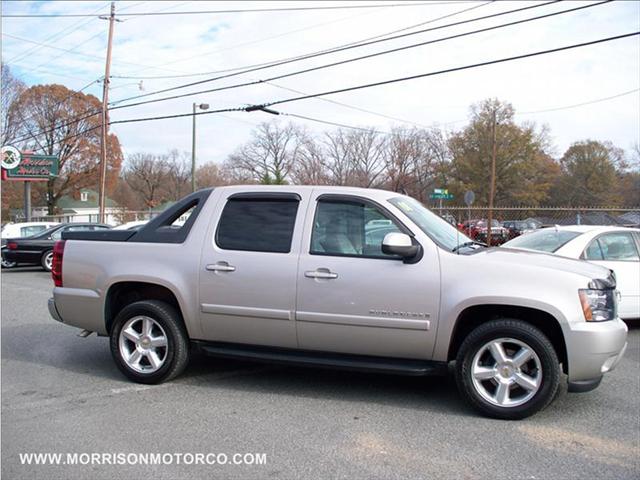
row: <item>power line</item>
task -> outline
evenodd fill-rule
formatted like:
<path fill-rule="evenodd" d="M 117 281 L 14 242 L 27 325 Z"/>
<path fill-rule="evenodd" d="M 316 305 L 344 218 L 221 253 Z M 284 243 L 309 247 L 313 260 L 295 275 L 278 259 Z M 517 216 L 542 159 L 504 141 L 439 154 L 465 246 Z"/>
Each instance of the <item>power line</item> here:
<path fill-rule="evenodd" d="M 484 19 L 502 15 L 506 14 L 520 11 L 527 10 L 535 7 L 525 7 L 509 11 L 478 18 L 461 22 L 457 22 L 453 24 L 445 25 L 430 29 L 424 30 L 427 31 L 434 30 L 444 28 L 448 26 L 459 25 L 457 24 L 466 23 L 472 21 Z M 140 96 L 135 96 L 137 97 L 132 97 L 115 102 L 113 104 L 136 98 L 140 98 Z M 128 105 L 117 107 L 112 107 L 112 109 L 123 108 L 125 107 L 139 105 L 137 104 Z M 89 117 L 96 114 L 100 112 L 98 111 L 92 112 L 88 111 L 84 113 L 89 113 Z M 540 6 L 548 5 L 547 4 L 555 3 L 559 0 L 555 0 L 541 5 Z M 61 128 L 69 124 L 69 123 L 61 125 Z M 195 84 L 204 83 L 202 82 L 195 82 Z M 81 119 L 87 118 L 85 115 Z M 387 40 L 394 39 L 392 37 Z M 209 82 L 214 79 L 210 79 Z M 461 13 L 460 11 L 456 13 Z M 414 33 L 419 33 L 418 31 Z M 406 36 L 405 34 L 401 36 Z M 375 41 L 371 43 L 376 43 Z M 153 93 L 158 93 L 157 91 Z M 186 85 L 188 86 L 192 84 Z M 260 82 L 255 82 L 258 83 Z M 240 85 L 243 86 L 245 85 Z M 233 87 L 236 88 L 238 87 Z M 213 89 L 216 90 L 218 89 Z M 147 95 L 142 95 L 145 96 Z M 85 114 L 80 114 L 83 115 Z"/>
<path fill-rule="evenodd" d="M 97 37 L 104 35 L 104 32 L 98 32 L 90 37 L 85 39 L 79 44 L 69 50 L 69 52 L 63 52 L 47 60 L 32 68 L 22 69 L 26 71 L 31 71 L 38 72 L 41 67 L 48 65 L 59 58 L 60 58 L 67 54 L 67 53 L 82 54 L 82 52 L 76 52 L 76 49 Z M 41 45 L 44 47 L 49 45 Z"/>
<path fill-rule="evenodd" d="M 563 110 L 570 109 L 602 102 L 625 96 L 639 92 L 640 88 L 635 89 L 631 90 L 614 95 L 606 97 L 584 102 L 565 106 L 546 109 L 533 111 L 517 112 L 516 115 L 533 114 L 543 113 Z"/>
<path fill-rule="evenodd" d="M 349 44 L 327 50 L 312 53 L 272 63 L 262 67 L 251 68 L 241 71 L 207 79 L 180 85 L 126 98 L 113 102 L 114 105 L 123 102 L 137 99 L 198 85 L 257 71 L 299 61 L 317 57 L 338 52 L 388 41 L 456 26 L 497 17 L 513 13 L 520 12 L 545 6 L 559 2 L 561 0 L 552 0 L 542 4 L 537 4 L 512 10 L 447 24 L 417 31 L 361 43 L 355 44 Z"/>
<path fill-rule="evenodd" d="M 502 63 L 583 47 L 640 35 L 640 31 L 576 44 L 499 59 L 432 72 L 382 81 L 312 94 L 309 94 L 257 105 L 202 112 L 197 112 L 196 115 L 237 111 L 250 111 L 263 110 L 271 106 L 330 95 L 412 80 L 420 78 L 424 78 Z M 195 114 L 189 113 L 129 119 L 112 122 L 112 124 L 127 123 L 174 118 L 189 116 Z M 72 121 L 68 125 L 94 115 L 100 112 L 95 112 L 88 115 Z M 16 140 L 18 142 L 35 136 L 31 136 Z M 67 125 L 62 125 L 48 131 L 52 131 Z"/>
<path fill-rule="evenodd" d="M 334 122 L 297 114 L 281 112 L 278 112 L 279 115 L 293 117 L 314 122 L 353 130 L 370 132 L 385 135 L 393 135 L 393 132 L 389 132 L 376 130 L 372 128 L 361 127 Z"/>
<path fill-rule="evenodd" d="M 366 113 L 388 119 L 414 125 L 422 128 L 426 128 L 427 126 L 419 123 L 407 120 L 402 119 L 363 108 L 351 105 L 341 102 L 330 99 L 320 97 L 318 100 L 337 105 L 354 110 Z M 276 87 L 285 90 L 304 95 L 308 93 L 294 89 L 276 84 L 272 82 L 263 82 Z"/>
<path fill-rule="evenodd" d="M 366 4 L 302 7 L 261 8 L 245 9 L 210 10 L 169 12 L 165 11 L 149 12 L 145 12 L 119 13 L 118 16 L 155 16 L 178 15 L 193 15 L 214 14 L 237 13 L 258 13 L 299 11 L 339 10 L 390 7 L 409 7 L 450 4 L 452 2 L 443 1 L 438 2 L 419 2 L 384 4 Z M 95 17 L 108 14 L 75 14 L 7 14 L 1 16 L 8 18 L 36 18 L 59 17 Z"/>
<path fill-rule="evenodd" d="M 198 95 L 260 84 L 324 69 L 353 62 L 376 57 L 423 46 L 495 30 L 563 14 L 608 3 L 610 0 L 605 1 L 593 4 L 586 5 L 565 10 L 519 20 L 462 33 L 448 36 L 373 53 L 318 66 L 274 76 L 263 80 L 257 80 L 221 87 L 148 100 L 118 106 L 117 104 L 123 101 L 112 103 L 112 110 L 137 106 L 171 100 Z"/>
<path fill-rule="evenodd" d="M 88 20 L 82 20 L 73 24 L 50 36 L 49 36 L 42 41 L 42 44 L 58 38 L 66 33 L 67 35 L 77 30 L 81 27 L 89 23 L 95 19 L 92 18 Z M 6 61 L 6 63 L 11 64 L 22 59 L 27 57 L 27 56 L 43 47 L 41 46 L 34 46 L 24 52 L 18 54 L 14 57 Z M 101 5 L 98 9 L 90 13 L 96 13 L 110 3 L 108 1 L 105 5 Z"/>
<path fill-rule="evenodd" d="M 315 94 L 301 96 L 247 107 L 255 109 L 265 108 L 276 105 L 287 103 L 323 96 L 369 88 L 433 76 L 476 68 L 543 55 L 563 51 L 589 46 L 639 35 L 640 31 L 605 38 L 546 50 L 545 50 L 499 59 L 492 60 L 465 66 L 451 68 L 433 72 L 392 79 L 323 92 Z"/>
<path fill-rule="evenodd" d="M 210 110 L 198 112 L 191 112 L 180 114 L 165 115 L 161 116 L 128 119 L 113 121 L 108 124 L 110 125 L 139 122 L 144 121 L 149 121 L 187 117 L 220 113 L 246 111 L 246 107 L 237 107 L 235 108 L 229 108 L 214 110 Z"/>
<path fill-rule="evenodd" d="M 202 57 L 263 41 L 302 31 L 306 31 L 317 27 L 335 23 L 363 15 L 351 16 L 332 21 L 282 33 L 274 36 L 252 41 L 222 49 L 215 50 L 169 62 L 156 66 L 156 68 L 183 62 L 197 58 Z M 371 37 L 363 39 L 336 47 L 321 50 L 321 52 L 330 51 L 335 48 L 354 45 L 360 43 L 387 36 L 431 23 L 479 8 L 492 3 L 497 0 L 491 0 L 487 2 L 480 4 L 414 25 Z M 265 66 L 275 62 L 300 58 L 300 56 L 295 56 L 263 63 L 214 71 L 196 73 L 192 74 L 164 75 L 148 77 L 126 76 L 121 76 L 118 78 L 153 79 L 178 78 L 184 78 L 230 72 L 249 68 Z M 364 14 L 369 14 L 372 12 L 367 12 Z"/>
<path fill-rule="evenodd" d="M 630 37 L 640 35 L 639 31 L 576 44 L 509 57 L 487 61 L 470 65 L 463 66 L 432 72 L 404 77 L 328 91 L 296 97 L 244 107 L 228 108 L 219 110 L 199 112 L 195 115 L 209 114 L 213 113 L 239 111 L 251 112 L 256 111 L 264 111 L 268 113 L 279 113 L 270 109 L 271 106 L 330 95 L 380 86 L 461 71 L 496 64 L 544 55 L 598 44 Z M 116 121 L 111 124 L 124 123 L 128 123 L 184 117 L 194 115 L 194 113 L 190 112 L 188 113 L 150 117 L 135 118 Z"/>
<path fill-rule="evenodd" d="M 77 94 L 81 93 L 92 85 L 101 81 L 103 77 L 99 77 L 99 78 L 92 81 L 79 89 L 73 91 L 67 96 L 63 99 L 55 103 L 50 108 L 56 108 L 61 105 L 65 103 Z M 35 112 L 25 118 L 21 117 L 23 122 L 29 120 L 35 116 Z"/>
<path fill-rule="evenodd" d="M 89 54 L 81 52 L 74 51 L 73 49 L 69 49 L 58 47 L 52 45 L 46 44 L 28 39 L 10 34 L 2 32 L 2 36 L 4 36 L 21 41 L 60 51 L 88 58 L 97 59 L 102 60 L 103 62 L 104 58 L 97 55 Z M 117 63 L 132 65 L 140 67 L 156 68 L 152 66 L 148 66 L 141 64 L 123 61 L 122 60 Z"/>
<path fill-rule="evenodd" d="M 370 128 L 356 126 L 302 115 L 277 111 L 273 112 L 278 115 L 293 117 L 318 123 L 350 129 L 362 131 L 367 131 L 387 135 L 396 135 L 396 132 L 382 131 Z M 635 89 L 626 92 L 577 104 L 537 111 L 523 112 L 516 112 L 515 115 L 547 112 L 579 107 L 614 99 L 640 91 L 640 89 Z M 247 108 L 235 108 L 233 109 L 223 109 L 211 111 L 196 112 L 196 115 L 219 113 L 221 117 L 255 126 L 253 123 L 221 114 L 223 112 L 245 112 Z M 59 143 L 67 139 L 74 138 L 102 127 L 100 124 L 83 131 L 55 142 L 54 144 Z M 193 112 L 189 113 L 162 117 L 152 117 L 151 120 L 189 116 L 193 115 Z M 128 119 L 130 120 L 112 122 L 109 124 L 120 123 L 129 123 L 143 120 L 139 119 Z M 442 125 L 447 125 L 467 121 L 467 119 L 463 119 L 453 122 L 449 122 Z M 33 135 L 27 138 L 33 138 L 45 132 L 40 132 L 39 134 Z"/>

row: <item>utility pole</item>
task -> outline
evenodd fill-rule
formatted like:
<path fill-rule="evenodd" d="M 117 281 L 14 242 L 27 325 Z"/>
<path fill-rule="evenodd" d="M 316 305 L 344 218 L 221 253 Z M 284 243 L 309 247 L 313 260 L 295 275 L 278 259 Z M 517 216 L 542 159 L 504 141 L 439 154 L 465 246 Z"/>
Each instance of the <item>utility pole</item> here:
<path fill-rule="evenodd" d="M 110 73 L 113 33 L 115 18 L 115 2 L 111 2 L 110 14 L 108 18 L 109 24 L 107 52 L 105 68 L 105 75 L 103 81 L 103 96 L 102 100 L 101 131 L 100 173 L 99 186 L 99 222 L 104 223 L 105 219 L 105 192 L 106 184 L 107 162 L 108 116 L 108 100 L 110 77 Z M 102 19 L 107 19 L 107 17 L 99 17 Z"/>
<path fill-rule="evenodd" d="M 191 191 L 194 192 L 196 191 L 196 181 L 195 177 L 196 165 L 196 105 L 195 101 L 193 104 L 192 129 L 192 151 L 191 174 Z"/>
<path fill-rule="evenodd" d="M 196 192 L 196 127 L 196 115 L 197 109 L 204 110 L 209 110 L 209 104 L 202 103 L 197 105 L 194 101 L 193 106 L 192 123 L 192 151 L 191 174 L 191 188 L 192 192 Z"/>
<path fill-rule="evenodd" d="M 493 113 L 493 132 L 492 149 L 491 172 L 490 183 L 489 206 L 487 224 L 487 244 L 491 246 L 492 229 L 493 211 L 493 204 L 495 192 L 496 163 L 497 143 L 497 128 L 496 109 L 494 106 Z"/>

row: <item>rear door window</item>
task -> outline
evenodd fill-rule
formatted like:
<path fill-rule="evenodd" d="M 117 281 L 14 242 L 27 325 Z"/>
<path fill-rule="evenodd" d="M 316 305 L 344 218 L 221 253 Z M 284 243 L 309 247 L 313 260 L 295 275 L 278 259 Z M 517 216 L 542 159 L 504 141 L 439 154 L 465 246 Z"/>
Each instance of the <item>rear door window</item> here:
<path fill-rule="evenodd" d="M 21 237 L 28 237 L 34 235 L 43 231 L 47 228 L 43 225 L 39 225 L 35 226 L 21 227 Z"/>
<path fill-rule="evenodd" d="M 225 206 L 220 219 L 216 234 L 216 243 L 221 249 L 262 252 L 290 253 L 295 222 L 299 204 L 299 200 L 292 198 L 266 198 L 230 198 Z"/>
<path fill-rule="evenodd" d="M 638 251 L 631 233 L 623 232 L 616 232 L 602 235 L 591 243 L 591 244 L 585 251 L 585 258 L 591 260 L 618 261 L 639 261 Z M 594 244 L 597 244 L 600 251 L 600 255 L 592 255 L 595 249 Z"/>

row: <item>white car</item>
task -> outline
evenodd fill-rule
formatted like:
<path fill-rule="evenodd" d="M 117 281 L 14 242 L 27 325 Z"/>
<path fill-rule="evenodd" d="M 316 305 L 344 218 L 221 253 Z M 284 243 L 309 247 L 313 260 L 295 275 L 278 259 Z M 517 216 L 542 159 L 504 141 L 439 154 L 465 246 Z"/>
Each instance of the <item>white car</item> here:
<path fill-rule="evenodd" d="M 31 236 L 41 232 L 58 224 L 57 222 L 26 222 L 24 223 L 9 223 L 3 227 L 0 235 L 2 239 L 11 238 L 21 238 Z"/>
<path fill-rule="evenodd" d="M 516 238 L 504 244 L 504 247 L 547 252 L 566 257 L 586 260 L 606 267 L 614 271 L 616 276 L 618 289 L 620 291 L 619 316 L 624 319 L 640 319 L 640 229 L 616 227 L 575 225 L 542 229 Z"/>

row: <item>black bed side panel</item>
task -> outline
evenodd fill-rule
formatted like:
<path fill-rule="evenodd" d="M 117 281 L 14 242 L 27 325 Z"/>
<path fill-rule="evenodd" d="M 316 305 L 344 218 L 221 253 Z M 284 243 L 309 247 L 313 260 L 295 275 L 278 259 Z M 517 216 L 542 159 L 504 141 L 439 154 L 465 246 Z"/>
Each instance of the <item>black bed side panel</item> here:
<path fill-rule="evenodd" d="M 189 195 L 180 200 L 136 231 L 124 230 L 87 231 L 71 232 L 64 232 L 61 237 L 66 240 L 77 240 L 123 242 L 127 241 L 149 243 L 184 243 L 201 210 L 213 189 L 209 188 L 200 190 Z M 182 226 L 172 226 L 173 223 L 191 209 L 191 213 Z"/>
<path fill-rule="evenodd" d="M 99 231 L 68 231 L 62 233 L 62 240 L 79 240 L 98 241 L 121 242 L 125 242 L 137 232 L 129 230 L 103 230 Z"/>

